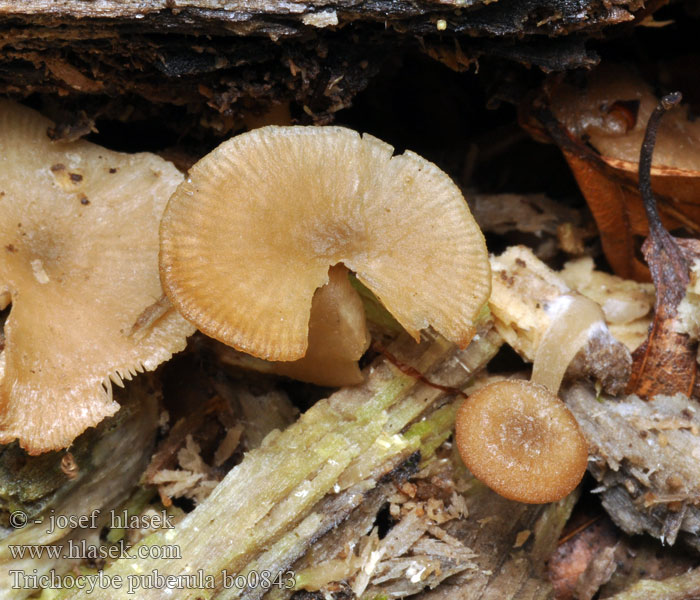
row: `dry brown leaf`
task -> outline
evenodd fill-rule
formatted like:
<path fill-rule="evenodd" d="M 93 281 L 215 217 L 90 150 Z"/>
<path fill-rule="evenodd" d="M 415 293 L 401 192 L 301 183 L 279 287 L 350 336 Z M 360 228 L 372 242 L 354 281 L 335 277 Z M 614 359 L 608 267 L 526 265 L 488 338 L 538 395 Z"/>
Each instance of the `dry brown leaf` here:
<path fill-rule="evenodd" d="M 592 212 L 598 226 L 605 255 L 616 274 L 626 278 L 648 281 L 651 274 L 635 252 L 649 232 L 642 200 L 638 190 L 638 158 L 646 123 L 657 101 L 649 85 L 630 71 L 613 68 L 596 70 L 583 90 L 564 84 L 558 85 L 547 91 L 549 98 L 545 101 L 540 100 L 525 108 L 522 121 L 525 128 L 540 139 L 545 138 L 557 144 L 562 151 Z M 652 185 L 662 221 L 668 230 L 683 228 L 694 234 L 700 234 L 700 124 L 689 120 L 680 109 L 660 128 L 658 146 L 651 172 Z"/>
<path fill-rule="evenodd" d="M 660 393 L 693 395 L 697 366 L 695 340 L 685 333 L 677 309 L 685 297 L 690 282 L 689 267 L 700 253 L 700 243 L 694 240 L 677 240 L 669 235 L 668 229 L 681 226 L 695 234 L 700 233 L 700 131 L 700 125 L 689 120 L 679 108 L 673 112 L 659 129 L 659 120 L 663 113 L 680 102 L 680 94 L 666 96 L 655 109 L 656 99 L 647 85 L 634 75 L 614 69 L 598 71 L 582 91 L 566 85 L 558 86 L 547 101 L 537 100 L 524 110 L 521 121 L 537 137 L 547 136 L 560 147 L 570 166 L 598 224 L 605 254 L 616 273 L 626 278 L 653 279 L 657 294 L 654 319 L 646 341 L 635 351 L 633 371 L 626 390 L 646 398 Z M 649 272 L 634 252 L 642 236 L 650 236 L 642 248 Z M 652 165 L 652 152 L 656 144 L 657 128 L 659 133 L 656 164 Z M 601 154 L 592 149 L 586 142 L 590 142 Z"/>
<path fill-rule="evenodd" d="M 670 261 L 667 254 L 658 252 L 650 237 L 643 247 L 644 254 L 649 264 L 657 292 L 654 319 L 647 339 L 633 354 L 633 363 L 632 372 L 627 388 L 627 393 L 635 393 L 644 399 L 659 394 L 671 395 L 680 392 L 690 397 L 693 393 L 697 375 L 697 364 L 696 343 L 685 333 L 679 332 L 678 317 L 678 308 L 685 295 L 689 283 L 687 265 L 700 258 L 700 241 L 676 239 L 685 263 L 685 276 L 669 277 L 668 268 Z"/>
<path fill-rule="evenodd" d="M 642 201 L 638 191 L 637 163 L 603 157 L 601 162 L 588 160 L 570 151 L 563 152 L 586 199 L 598 226 L 604 252 L 614 271 L 622 277 L 638 280 L 648 281 L 650 277 L 648 268 L 637 258 L 635 250 L 642 237 L 647 236 L 649 232 Z M 700 203 L 696 200 L 700 194 L 700 171 L 688 171 L 656 165 L 652 170 L 652 185 L 657 199 L 662 220 L 668 229 L 683 227 L 695 233 L 700 233 Z"/>

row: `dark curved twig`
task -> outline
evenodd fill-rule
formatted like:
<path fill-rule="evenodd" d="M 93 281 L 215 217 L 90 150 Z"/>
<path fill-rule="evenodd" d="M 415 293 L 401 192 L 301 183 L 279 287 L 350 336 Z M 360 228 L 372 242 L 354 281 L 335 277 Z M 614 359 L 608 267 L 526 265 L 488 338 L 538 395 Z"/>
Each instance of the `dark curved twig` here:
<path fill-rule="evenodd" d="M 675 309 L 685 294 L 689 279 L 689 270 L 687 262 L 679 246 L 665 228 L 661 220 L 652 188 L 651 175 L 652 158 L 659 124 L 661 119 L 666 112 L 680 103 L 682 96 L 680 92 L 674 92 L 663 97 L 652 113 L 649 119 L 640 153 L 639 168 L 639 188 L 644 204 L 649 225 L 650 235 L 647 243 L 650 247 L 644 253 L 648 263 L 657 292 L 664 291 L 657 299 L 657 304 L 662 299 Z"/>
<path fill-rule="evenodd" d="M 666 112 L 680 103 L 683 95 L 679 92 L 674 92 L 663 97 L 652 113 L 648 121 L 643 143 L 641 147 L 638 172 L 640 192 L 643 200 L 651 232 L 654 236 L 654 230 L 661 230 L 668 235 L 661 222 L 651 184 L 651 172 L 652 160 L 658 129 L 661 119 Z"/>

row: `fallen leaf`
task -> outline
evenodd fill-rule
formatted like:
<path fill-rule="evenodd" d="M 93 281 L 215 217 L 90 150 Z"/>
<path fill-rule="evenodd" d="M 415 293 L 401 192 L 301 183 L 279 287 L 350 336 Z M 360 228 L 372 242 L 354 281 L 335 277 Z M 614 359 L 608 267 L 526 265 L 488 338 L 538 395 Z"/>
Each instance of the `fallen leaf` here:
<path fill-rule="evenodd" d="M 637 163 L 602 157 L 603 164 L 596 164 L 569 151 L 564 151 L 564 155 L 590 208 L 598 226 L 604 253 L 615 273 L 625 278 L 646 281 L 650 279 L 649 270 L 636 254 L 640 241 L 649 234 L 643 203 L 638 191 Z M 700 171 L 687 171 L 661 166 L 652 168 L 652 183 L 662 221 L 670 231 L 682 227 L 696 234 L 700 234 Z"/>
<path fill-rule="evenodd" d="M 612 66 L 593 72 L 584 90 L 565 83 L 557 82 L 545 89 L 544 96 L 530 102 L 521 111 L 521 124 L 537 138 L 552 141 L 559 146 L 570 167 L 596 221 L 606 257 L 617 276 L 649 282 L 650 272 L 637 254 L 642 241 L 649 233 L 643 202 L 638 190 L 638 158 L 646 123 L 657 101 L 649 85 L 630 70 Z M 682 228 L 694 235 L 700 234 L 700 123 L 689 120 L 683 110 L 666 119 L 660 130 L 657 150 L 651 172 L 652 188 L 657 199 L 658 209 L 663 225 L 670 231 Z"/>
<path fill-rule="evenodd" d="M 668 232 L 669 228 L 681 226 L 695 234 L 700 233 L 700 171 L 692 167 L 700 164 L 700 123 L 690 122 L 678 108 L 665 121 L 660 130 L 656 166 L 651 166 L 661 115 L 680 102 L 680 93 L 667 95 L 655 109 L 649 105 L 657 102 L 646 84 L 628 73 L 613 69 L 593 78 L 586 90 L 575 93 L 571 86 L 559 85 L 550 97 L 532 100 L 521 112 L 521 122 L 537 139 L 548 138 L 559 146 L 568 161 L 598 225 L 605 254 L 616 273 L 627 278 L 652 279 L 656 290 L 655 314 L 646 341 L 634 351 L 632 373 L 625 392 L 647 398 L 660 394 L 682 393 L 690 397 L 696 390 L 697 342 L 685 332 L 678 316 L 678 307 L 686 296 L 690 282 L 689 267 L 700 255 L 700 241 L 675 239 Z M 641 249 L 649 268 L 648 272 L 636 255 L 637 241 L 649 235 Z M 615 157 L 598 154 L 587 142 L 603 153 L 616 153 Z"/>
<path fill-rule="evenodd" d="M 673 395 L 679 391 L 689 397 L 693 395 L 697 377 L 697 343 L 686 334 L 678 332 L 678 306 L 685 296 L 689 281 L 687 270 L 687 265 L 700 257 L 700 240 L 675 239 L 686 264 L 685 277 L 669 275 L 670 262 L 666 253 L 658 251 L 650 236 L 642 249 L 650 267 L 657 293 L 654 317 L 647 340 L 633 352 L 632 373 L 627 386 L 627 393 L 635 393 L 644 399 L 660 394 Z"/>

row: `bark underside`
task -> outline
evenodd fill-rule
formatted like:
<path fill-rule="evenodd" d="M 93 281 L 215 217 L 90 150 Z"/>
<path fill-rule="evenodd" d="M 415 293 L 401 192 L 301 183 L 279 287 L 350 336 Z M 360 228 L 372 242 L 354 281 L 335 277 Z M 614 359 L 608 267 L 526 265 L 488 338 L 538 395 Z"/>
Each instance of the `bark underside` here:
<path fill-rule="evenodd" d="M 73 116 L 59 135 L 67 137 L 89 132 L 96 118 L 131 119 L 162 113 L 165 105 L 184 126 L 196 127 L 203 123 L 202 114 L 209 115 L 207 126 L 220 131 L 236 130 L 235 119 L 247 114 L 264 112 L 271 104 L 291 102 L 298 112 L 297 121 L 328 123 L 335 112 L 350 105 L 355 94 L 363 89 L 390 55 L 410 49 L 427 52 L 459 69 L 466 69 L 483 56 L 536 66 L 548 72 L 595 65 L 598 56 L 586 48 L 586 40 L 630 25 L 649 14 L 660 2 L 644 3 L 634 0 L 611 3 L 598 0 L 566 1 L 522 0 L 433 2 L 379 1 L 359 3 L 343 0 L 332 2 L 220 2 L 213 0 L 166 0 L 157 2 L 102 0 L 98 2 L 31 0 L 22 3 L 0 0 L 0 93 L 20 98 L 35 94 L 58 95 L 67 113 L 74 106 L 83 111 L 81 120 Z"/>

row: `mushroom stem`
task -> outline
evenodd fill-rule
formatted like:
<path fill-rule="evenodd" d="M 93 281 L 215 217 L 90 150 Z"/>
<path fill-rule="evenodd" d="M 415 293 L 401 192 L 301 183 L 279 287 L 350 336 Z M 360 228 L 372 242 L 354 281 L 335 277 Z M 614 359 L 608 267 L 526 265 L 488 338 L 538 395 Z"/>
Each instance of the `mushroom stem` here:
<path fill-rule="evenodd" d="M 306 355 L 302 358 L 295 361 L 281 361 L 272 363 L 272 371 L 276 373 L 297 379 L 327 386 L 356 385 L 364 380 L 357 362 L 368 348 L 370 340 L 361 298 L 350 283 L 348 269 L 341 264 L 329 268 L 329 283 L 317 289 L 313 297 L 310 317 L 308 345 Z"/>
<path fill-rule="evenodd" d="M 526 503 L 542 503 L 556 501 L 568 495 L 579 483 L 585 472 L 587 464 L 587 444 L 574 417 L 557 394 L 567 368 L 580 349 L 586 344 L 595 328 L 605 326 L 603 311 L 597 303 L 583 296 L 573 293 L 560 296 L 551 306 L 552 319 L 537 348 L 530 381 L 501 381 L 487 385 L 470 396 L 459 408 L 456 419 L 456 443 L 462 460 L 475 476 L 504 497 Z"/>
<path fill-rule="evenodd" d="M 557 394 L 567 368 L 576 355 L 588 341 L 594 327 L 605 326 L 604 313 L 597 303 L 581 295 L 575 294 L 567 294 L 558 298 L 553 306 L 554 315 L 538 346 L 533 363 L 531 381 L 547 387 L 553 394 Z"/>
<path fill-rule="evenodd" d="M 330 268 L 328 283 L 317 289 L 313 296 L 309 327 L 308 349 L 305 356 L 295 361 L 266 361 L 238 351 L 223 344 L 215 343 L 216 353 L 223 364 L 237 368 L 249 369 L 264 373 L 273 373 L 320 385 L 336 387 L 359 384 L 363 379 L 358 361 L 369 346 L 370 338 L 362 300 L 350 281 L 349 272 L 341 263 Z"/>

